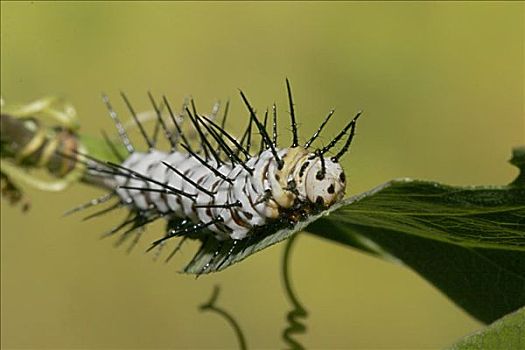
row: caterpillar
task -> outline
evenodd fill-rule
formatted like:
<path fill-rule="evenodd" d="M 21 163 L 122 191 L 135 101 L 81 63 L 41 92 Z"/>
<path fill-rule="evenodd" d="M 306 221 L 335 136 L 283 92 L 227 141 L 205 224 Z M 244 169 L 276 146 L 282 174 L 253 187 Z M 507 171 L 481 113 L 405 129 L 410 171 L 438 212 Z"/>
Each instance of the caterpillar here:
<path fill-rule="evenodd" d="M 103 203 L 113 198 L 118 202 L 92 216 L 122 207 L 129 208 L 129 214 L 125 221 L 109 231 L 108 236 L 123 230 L 119 243 L 156 219 L 163 218 L 168 222 L 164 236 L 153 242 L 150 249 L 161 249 L 165 242 L 175 237 L 213 239 L 220 243 L 212 259 L 218 255 L 221 242 L 232 242 L 226 257 L 232 254 L 237 244 L 284 226 L 291 225 L 340 201 L 345 194 L 346 178 L 340 160 L 350 147 L 361 112 L 349 121 L 338 135 L 325 146 L 313 149 L 312 145 L 334 113 L 330 111 L 318 128 L 305 144 L 300 146 L 291 87 L 286 78 L 292 139 L 289 146 L 280 148 L 277 143 L 277 107 L 272 105 L 272 136 L 267 130 L 269 111 L 265 112 L 262 122 L 244 93 L 240 90 L 240 96 L 249 114 L 248 125 L 240 140 L 229 134 L 224 127 L 229 107 L 227 103 L 221 125 L 208 116 L 197 113 L 194 102 L 184 104 L 182 113 L 176 114 L 164 95 L 159 103 L 149 92 L 149 98 L 156 116 L 156 135 L 161 129 L 171 146 L 170 152 L 156 149 L 156 138 L 148 135 L 134 108 L 124 93 L 120 94 L 148 147 L 146 152 L 137 151 L 107 96 L 103 94 L 103 101 L 116 127 L 122 147 L 127 155 L 116 154 L 122 163 L 106 162 L 84 154 L 80 154 L 90 173 L 105 178 L 110 193 L 71 210 L 70 213 Z M 183 130 L 181 120 L 188 120 L 198 138 L 198 147 L 194 145 Z M 253 127 L 261 135 L 259 152 L 251 152 Z M 326 155 L 346 136 L 345 142 L 334 156 Z M 199 272 L 206 273 L 211 260 Z M 167 116 L 173 126 L 168 126 Z"/>

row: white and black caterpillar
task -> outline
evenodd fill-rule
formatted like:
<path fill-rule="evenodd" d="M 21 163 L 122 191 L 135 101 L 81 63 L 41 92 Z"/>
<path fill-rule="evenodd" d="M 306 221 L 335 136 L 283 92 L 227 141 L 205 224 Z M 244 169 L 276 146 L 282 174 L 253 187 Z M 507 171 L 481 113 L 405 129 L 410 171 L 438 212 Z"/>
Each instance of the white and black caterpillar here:
<path fill-rule="evenodd" d="M 273 132 L 271 137 L 267 130 L 268 114 L 267 110 L 262 123 L 242 91 L 241 97 L 249 112 L 248 127 L 239 141 L 223 129 L 228 108 L 227 104 L 221 125 L 185 105 L 182 112 L 191 123 L 199 139 L 199 149 L 194 149 L 181 128 L 180 115 L 176 115 L 165 96 L 159 104 L 149 94 L 157 119 L 157 126 L 162 129 L 171 146 L 171 152 L 158 151 L 155 147 L 156 140 L 148 136 L 128 99 L 122 94 L 123 99 L 150 149 L 146 152 L 138 152 L 131 143 L 124 128 L 106 96 L 103 99 L 116 126 L 122 143 L 129 154 L 121 157 L 121 164 L 104 162 L 85 155 L 85 162 L 94 175 L 105 176 L 113 188 L 110 193 L 72 210 L 76 211 L 117 197 L 118 201 L 115 205 L 91 216 L 119 207 L 126 206 L 131 210 L 128 219 L 110 231 L 109 235 L 125 229 L 122 239 L 160 217 L 167 218 L 168 228 L 165 236 L 152 243 L 152 247 L 161 247 L 165 241 L 173 237 L 195 237 L 210 236 L 221 242 L 233 240 L 234 244 L 265 232 L 267 227 L 293 224 L 312 213 L 325 209 L 344 198 L 346 183 L 345 175 L 339 161 L 350 147 L 360 111 L 327 146 L 311 150 L 311 146 L 335 111 L 330 112 L 313 135 L 303 146 L 299 145 L 297 127 L 291 90 L 288 80 L 286 82 L 291 119 L 292 139 L 290 147 L 282 148 L 277 147 L 277 109 L 273 104 Z M 253 154 L 251 150 L 253 125 L 261 136 L 259 153 Z M 346 134 L 346 139 L 339 151 L 331 157 L 326 156 Z M 162 110 L 168 114 L 172 128 L 165 120 Z"/>

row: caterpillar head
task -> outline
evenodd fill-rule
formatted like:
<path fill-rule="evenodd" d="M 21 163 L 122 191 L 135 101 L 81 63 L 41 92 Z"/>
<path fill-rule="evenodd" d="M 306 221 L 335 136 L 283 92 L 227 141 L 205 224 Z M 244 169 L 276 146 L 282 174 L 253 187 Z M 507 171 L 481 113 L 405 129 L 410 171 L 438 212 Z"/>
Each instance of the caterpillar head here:
<path fill-rule="evenodd" d="M 302 198 L 314 203 L 328 207 L 341 200 L 345 193 L 346 181 L 344 172 L 340 164 L 329 159 L 325 158 L 321 158 L 316 156 L 313 160 L 311 157 L 304 159 L 295 177 L 296 182 L 298 185 L 298 190 Z"/>

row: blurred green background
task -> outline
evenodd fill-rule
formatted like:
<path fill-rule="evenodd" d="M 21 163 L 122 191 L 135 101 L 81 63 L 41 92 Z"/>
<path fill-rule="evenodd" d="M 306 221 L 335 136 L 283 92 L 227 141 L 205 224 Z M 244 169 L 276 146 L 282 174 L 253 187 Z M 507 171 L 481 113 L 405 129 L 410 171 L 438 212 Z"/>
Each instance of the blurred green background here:
<path fill-rule="evenodd" d="M 285 76 L 291 80 L 304 141 L 333 106 L 338 110 L 322 141 L 328 141 L 359 109 L 365 110 L 351 151 L 344 161 L 349 181 L 348 195 L 356 194 L 392 178 L 408 176 L 454 184 L 502 184 L 510 182 L 517 173 L 507 162 L 512 147 L 524 143 L 524 32 L 523 3 L 364 3 L 275 3 L 205 3 L 1 2 L 1 93 L 7 103 L 25 102 L 47 95 L 64 96 L 76 105 L 84 134 L 100 135 L 100 129 L 114 130 L 100 99 L 101 90 L 114 97 L 116 108 L 125 112 L 117 96 L 122 88 L 140 109 L 148 108 L 146 90 L 167 94 L 173 102 L 192 94 L 203 111 L 217 99 L 232 99 L 232 113 L 228 128 L 238 134 L 247 117 L 236 90 L 242 87 L 260 111 L 276 101 L 286 119 Z M 230 328 L 215 314 L 198 313 L 198 305 L 208 300 L 215 283 L 223 287 L 219 304 L 237 316 L 252 348 L 283 348 L 280 336 L 289 307 L 280 283 L 280 262 L 283 245 L 274 246 L 223 272 L 197 279 L 176 272 L 192 257 L 197 245 L 187 244 L 170 265 L 156 262 L 142 252 L 148 241 L 162 233 L 162 224 L 154 225 L 148 230 L 144 244 L 127 257 L 124 249 L 114 249 L 110 241 L 99 241 L 99 234 L 122 218 L 122 212 L 83 224 L 80 216 L 61 218 L 62 212 L 102 193 L 96 189 L 78 185 L 59 195 L 27 189 L 33 207 L 28 215 L 1 203 L 1 334 L 3 348 L 236 348 L 236 341 Z M 292 261 L 292 279 L 299 298 L 310 312 L 307 335 L 297 337 L 309 348 L 375 349 L 380 348 L 440 348 L 481 326 L 412 271 L 305 234 L 297 240 Z M 289 140 L 288 126 L 281 125 L 281 140 Z"/>

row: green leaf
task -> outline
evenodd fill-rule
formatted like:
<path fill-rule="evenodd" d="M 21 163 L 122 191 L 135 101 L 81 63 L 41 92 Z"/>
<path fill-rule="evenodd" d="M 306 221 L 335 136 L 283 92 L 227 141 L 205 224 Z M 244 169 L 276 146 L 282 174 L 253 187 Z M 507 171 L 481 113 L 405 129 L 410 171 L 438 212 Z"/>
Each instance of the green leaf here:
<path fill-rule="evenodd" d="M 210 239 L 204 243 L 199 251 L 184 271 L 188 273 L 204 273 L 221 270 L 268 246 L 283 240 L 295 233 L 303 230 L 386 259 L 401 261 L 432 283 L 461 307 L 478 319 L 488 323 L 520 307 L 525 305 L 525 187 L 519 177 L 510 186 L 478 186 L 458 187 L 429 182 L 406 179 L 391 181 L 367 192 L 350 198 L 322 213 L 314 215 L 290 228 L 276 228 L 270 234 L 261 233 L 234 246 L 232 242 L 219 243 Z M 520 157 L 525 156 L 525 152 L 516 152 L 512 164 L 523 164 Z"/>
<path fill-rule="evenodd" d="M 431 282 L 456 303 L 479 320 L 488 323 L 520 307 L 525 305 L 525 188 L 508 186 L 500 187 L 454 187 L 419 181 L 392 181 L 377 191 L 350 205 L 343 205 L 334 211 L 331 216 L 317 221 L 309 227 L 308 231 L 332 240 L 354 246 L 349 239 L 361 236 L 371 241 Z"/>
<path fill-rule="evenodd" d="M 474 350 L 497 349 L 525 349 L 525 307 L 503 317 L 485 328 L 477 332 L 467 336 L 449 348 L 449 350 Z"/>

